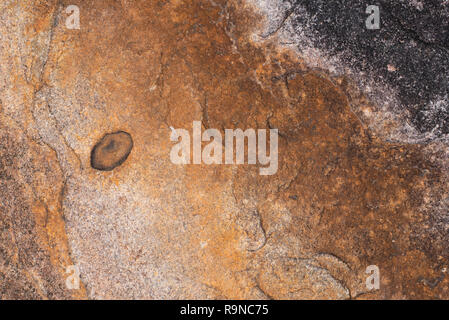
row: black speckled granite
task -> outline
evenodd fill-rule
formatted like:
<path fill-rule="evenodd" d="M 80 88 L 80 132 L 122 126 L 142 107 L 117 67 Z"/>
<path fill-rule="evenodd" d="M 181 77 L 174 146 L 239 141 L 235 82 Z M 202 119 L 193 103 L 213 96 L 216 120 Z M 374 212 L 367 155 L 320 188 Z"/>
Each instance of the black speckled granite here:
<path fill-rule="evenodd" d="M 298 33 L 305 28 L 311 28 L 315 34 L 312 38 L 313 45 L 332 55 L 339 55 L 345 64 L 356 72 L 365 72 L 370 78 L 387 85 L 397 91 L 401 110 L 395 110 L 402 113 L 406 111 L 407 117 L 418 132 L 424 134 L 432 132 L 435 138 L 441 138 L 449 133 L 449 2 L 445 0 L 403 0 L 399 1 L 385 0 L 376 1 L 348 0 L 343 1 L 317 0 L 285 0 L 290 6 L 290 18 L 284 23 L 290 23 Z M 376 5 L 380 6 L 381 24 L 380 30 L 368 30 L 365 26 L 365 21 L 368 16 L 365 12 L 368 5 Z M 393 66 L 395 71 L 388 70 L 388 65 Z"/>

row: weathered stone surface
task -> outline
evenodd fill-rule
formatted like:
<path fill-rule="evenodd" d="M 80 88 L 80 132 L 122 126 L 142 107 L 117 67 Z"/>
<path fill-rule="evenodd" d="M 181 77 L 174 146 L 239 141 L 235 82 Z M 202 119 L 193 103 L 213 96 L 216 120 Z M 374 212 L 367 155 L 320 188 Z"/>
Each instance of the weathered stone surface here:
<path fill-rule="evenodd" d="M 252 2 L 264 7 L 269 17 L 269 25 L 263 37 L 281 36 L 282 40 L 297 48 L 301 55 L 319 68 L 330 69 L 335 73 L 350 75 L 367 95 L 377 104 L 377 116 L 364 114 L 360 110 L 360 116 L 385 131 L 383 122 L 389 115 L 400 122 L 400 130 L 389 136 L 390 139 L 412 142 L 447 139 L 449 130 L 449 3 L 444 0 L 421 1 L 413 0 L 392 1 L 386 0 L 369 3 L 359 0 L 353 0 L 344 2 L 320 0 L 316 1 L 300 0 L 258 0 Z M 380 30 L 368 30 L 365 26 L 367 4 L 379 5 L 381 22 Z"/>
<path fill-rule="evenodd" d="M 180 298 L 333 299 L 366 298 L 447 298 L 448 232 L 448 154 L 443 132 L 416 145 L 416 136 L 388 141 L 402 124 L 400 117 L 375 118 L 383 108 L 364 94 L 364 88 L 349 69 L 358 66 L 350 59 L 347 74 L 314 68 L 312 50 L 304 55 L 279 45 L 286 39 L 270 34 L 254 1 L 110 1 L 3 1 L 1 2 L 0 104 L 0 190 L 3 196 L 0 209 L 0 297 L 4 298 L 139 298 L 170 299 Z M 275 176 L 261 176 L 256 165 L 175 165 L 170 162 L 171 127 L 190 129 L 195 120 L 201 120 L 204 128 L 279 129 L 279 170 Z M 109 132 L 126 131 L 132 138 L 132 151 L 124 162 L 111 171 L 99 171 L 91 167 L 92 148 Z M 381 289 L 369 293 L 364 285 L 368 265 L 380 266 Z M 69 290 L 65 285 L 67 265 L 79 266 L 82 284 L 79 290 Z M 67 30 L 65 7 L 74 4 L 80 7 L 81 29 Z M 442 47 L 445 28 L 423 29 L 420 36 Z M 275 9 L 282 17 L 284 10 L 279 2 L 257 1 L 258 6 L 268 3 L 268 19 Z M 375 73 L 367 75 L 377 90 L 385 85 Z M 331 54 L 341 43 L 318 49 Z M 427 101 L 442 87 L 423 92 Z M 406 112 L 409 100 L 403 100 L 397 113 Z M 436 64 L 445 70 L 447 63 Z"/>

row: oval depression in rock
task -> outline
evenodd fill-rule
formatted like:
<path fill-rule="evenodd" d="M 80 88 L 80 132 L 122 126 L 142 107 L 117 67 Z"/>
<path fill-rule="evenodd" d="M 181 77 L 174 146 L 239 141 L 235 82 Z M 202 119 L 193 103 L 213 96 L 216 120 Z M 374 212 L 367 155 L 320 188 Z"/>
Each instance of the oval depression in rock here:
<path fill-rule="evenodd" d="M 129 133 L 122 131 L 113 133 L 107 134 L 96 144 L 92 150 L 91 155 L 91 166 L 95 169 L 103 171 L 110 171 L 123 163 L 128 157 L 133 147 L 133 141 L 131 136 Z"/>

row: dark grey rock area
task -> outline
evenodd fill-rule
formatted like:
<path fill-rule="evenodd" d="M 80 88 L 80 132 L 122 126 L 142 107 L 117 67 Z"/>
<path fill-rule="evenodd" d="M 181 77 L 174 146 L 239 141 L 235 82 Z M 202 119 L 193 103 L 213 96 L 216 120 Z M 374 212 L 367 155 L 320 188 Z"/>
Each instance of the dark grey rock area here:
<path fill-rule="evenodd" d="M 346 67 L 378 84 L 380 83 L 393 90 L 396 94 L 395 100 L 399 102 L 394 105 L 393 112 L 400 113 L 421 137 L 428 137 L 423 140 L 446 140 L 449 129 L 449 2 L 445 0 L 430 0 L 426 1 L 410 0 L 393 1 L 389 0 L 371 1 L 354 0 L 340 1 L 318 0 L 282 0 L 283 13 L 277 21 L 278 27 L 271 30 L 290 28 L 290 31 L 298 35 L 306 33 L 308 44 L 339 60 Z M 380 30 L 368 30 L 364 24 L 369 15 L 366 11 L 367 5 L 377 5 L 380 9 Z M 298 49 L 303 50 L 301 41 L 297 41 Z"/>

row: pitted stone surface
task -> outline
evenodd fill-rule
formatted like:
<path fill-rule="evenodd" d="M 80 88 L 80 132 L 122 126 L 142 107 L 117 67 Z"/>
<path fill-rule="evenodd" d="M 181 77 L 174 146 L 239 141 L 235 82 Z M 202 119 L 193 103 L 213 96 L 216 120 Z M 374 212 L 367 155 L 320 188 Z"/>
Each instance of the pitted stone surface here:
<path fill-rule="evenodd" d="M 316 69 L 312 50 L 303 55 L 281 46 L 283 38 L 272 37 L 252 0 L 133 1 L 32 1 L 1 2 L 0 103 L 0 189 L 4 200 L 0 204 L 0 298 L 49 298 L 254 299 L 448 298 L 447 260 L 448 209 L 447 148 L 441 134 L 413 145 L 404 140 L 387 141 L 392 132 L 370 125 L 368 114 L 382 108 L 363 95 L 351 73 L 337 75 L 329 68 Z M 257 165 L 173 165 L 169 159 L 171 127 L 190 130 L 193 121 L 202 121 L 204 128 L 279 129 L 279 170 L 274 176 L 260 176 Z M 110 168 L 133 147 L 128 159 L 112 171 L 99 171 L 91 166 L 92 149 L 105 134 L 127 130 L 122 145 L 103 141 L 102 168 Z M 378 265 L 381 271 L 381 290 L 367 292 L 365 270 L 368 265 Z M 65 7 L 76 4 L 80 7 L 81 23 L 80 30 L 68 30 L 65 25 Z M 78 265 L 82 284 L 80 290 L 68 290 L 65 284 L 67 266 Z M 444 29 L 423 29 L 417 34 L 439 47 Z M 277 11 L 282 17 L 285 7 L 275 1 L 260 1 L 256 4 L 266 4 L 268 17 Z M 119 156 L 103 157 L 118 145 Z M 385 85 L 369 75 L 377 89 Z M 331 47 L 319 50 L 333 54 Z"/>
<path fill-rule="evenodd" d="M 125 132 L 122 131 L 114 133 L 106 134 L 93 148 L 91 154 L 91 166 L 97 170 L 106 171 L 110 171 L 125 162 L 131 152 L 133 145 L 133 141 L 131 136 Z"/>

